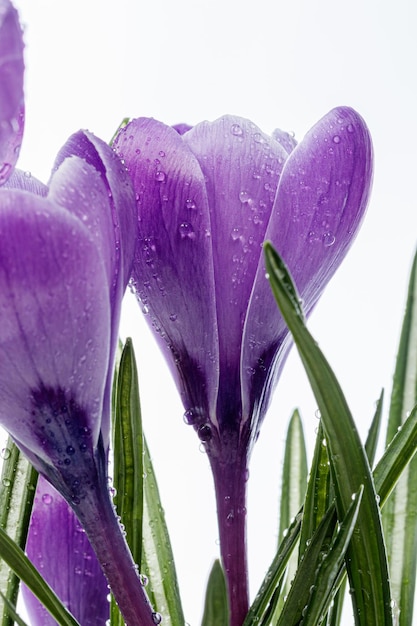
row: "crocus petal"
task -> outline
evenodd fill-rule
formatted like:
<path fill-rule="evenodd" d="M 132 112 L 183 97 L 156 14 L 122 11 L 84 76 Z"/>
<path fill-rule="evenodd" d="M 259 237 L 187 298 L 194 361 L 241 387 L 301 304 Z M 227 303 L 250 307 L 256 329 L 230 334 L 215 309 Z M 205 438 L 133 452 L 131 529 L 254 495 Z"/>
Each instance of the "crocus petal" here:
<path fill-rule="evenodd" d="M 3 186 L 4 189 L 19 189 L 45 197 L 48 193 L 48 187 L 36 178 L 32 176 L 30 172 L 24 172 L 18 169 L 14 169 L 7 181 Z"/>
<path fill-rule="evenodd" d="M 165 351 L 171 352 L 169 363 L 182 394 L 189 422 L 197 423 L 215 408 L 218 379 L 218 359 L 213 267 L 210 222 L 205 181 L 198 162 L 175 130 L 156 121 L 142 118 L 132 122 L 120 132 L 113 146 L 127 165 L 136 192 L 139 229 L 133 272 L 133 285 L 147 318 Z"/>
<path fill-rule="evenodd" d="M 6 181 L 13 170 L 18 157 L 23 133 L 24 121 L 23 78 L 24 70 L 22 33 L 17 12 L 8 0 L 0 0 L 0 186 Z"/>
<path fill-rule="evenodd" d="M 310 313 L 330 279 L 344 258 L 357 233 L 366 209 L 372 178 L 372 148 L 369 133 L 361 117 L 350 108 L 338 108 L 333 110 L 315 125 L 289 157 L 284 168 L 265 238 L 271 240 L 289 267 L 303 301 L 306 314 Z M 287 331 L 272 296 L 269 284 L 265 277 L 265 264 L 261 258 L 246 319 L 242 359 L 242 394 L 245 418 L 253 415 L 254 422 L 263 418 L 276 378 L 282 367 L 289 344 L 286 339 Z"/>
<path fill-rule="evenodd" d="M 79 220 L 46 199 L 23 191 L 2 190 L 0 194 L 0 301 L 0 421 L 21 447 L 31 452 L 30 458 L 38 469 L 49 476 L 51 472 L 84 472 L 84 463 L 92 463 L 93 452 L 97 446 L 100 429 L 103 391 L 108 369 L 110 310 L 102 259 L 88 232 Z"/>
<path fill-rule="evenodd" d="M 70 507 L 47 481 L 40 476 L 38 483 L 31 519 L 26 547 L 27 555 L 46 581 L 79 623 L 85 626 L 104 626 L 109 616 L 108 585 L 85 533 Z M 56 622 L 49 613 L 26 586 L 22 586 L 23 596 L 33 626 L 55 626 Z"/>
<path fill-rule="evenodd" d="M 217 321 L 219 338 L 220 374 L 218 401 L 216 415 L 218 420 L 227 422 L 240 421 L 240 373 L 239 368 L 244 317 L 248 304 L 269 218 L 271 212 L 280 175 L 287 153 L 280 144 L 268 137 L 250 121 L 226 115 L 212 123 L 204 122 L 195 126 L 183 136 L 184 141 L 199 161 L 206 183 L 211 223 Z"/>
<path fill-rule="evenodd" d="M 106 268 L 111 318 L 111 332 L 109 366 L 104 401 L 102 420 L 102 431 L 105 447 L 108 443 L 110 418 L 109 410 L 113 373 L 112 365 L 117 344 L 122 300 L 131 272 L 137 236 L 137 224 L 135 198 L 133 188 L 125 166 L 110 147 L 90 132 L 80 131 L 71 136 L 58 154 L 51 179 L 49 197 L 78 217 L 89 230 L 101 254 Z"/>

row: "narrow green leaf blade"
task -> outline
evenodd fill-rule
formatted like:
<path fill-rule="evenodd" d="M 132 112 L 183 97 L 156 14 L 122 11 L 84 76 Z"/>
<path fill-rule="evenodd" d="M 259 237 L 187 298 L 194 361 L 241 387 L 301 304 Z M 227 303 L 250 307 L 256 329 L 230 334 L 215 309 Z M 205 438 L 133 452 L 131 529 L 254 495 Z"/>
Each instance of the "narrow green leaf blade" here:
<path fill-rule="evenodd" d="M 282 486 L 280 502 L 280 509 L 279 538 L 282 538 L 304 502 L 307 484 L 307 458 L 304 434 L 299 411 L 295 410 L 290 420 L 286 440 L 281 484 Z M 288 594 L 291 582 L 296 572 L 298 560 L 297 554 L 293 553 L 287 565 L 284 585 L 277 601 L 274 615 L 279 615 L 284 601 L 283 598 Z"/>
<path fill-rule="evenodd" d="M 369 429 L 368 434 L 366 441 L 365 446 L 366 453 L 371 467 L 373 466 L 377 449 L 382 419 L 382 412 L 383 406 L 384 392 L 383 389 L 376 404 L 376 408 L 374 416 Z"/>
<path fill-rule="evenodd" d="M 344 518 L 350 505 L 352 495 L 359 490 L 360 484 L 364 485 L 363 502 L 358 515 L 358 527 L 352 538 L 346 562 L 353 596 L 356 623 L 365 626 L 392 625 L 391 597 L 387 561 L 377 498 L 368 461 L 343 393 L 327 361 L 306 327 L 300 311 L 299 299 L 286 266 L 270 244 L 264 245 L 267 269 L 272 289 L 283 316 L 292 334 L 317 401 L 321 414 L 332 461 L 334 485 L 339 518 Z"/>
<path fill-rule="evenodd" d="M 318 428 L 314 453 L 309 478 L 306 496 L 303 509 L 303 520 L 301 529 L 300 546 L 299 553 L 301 557 L 304 553 L 306 546 L 309 542 L 313 534 L 330 505 L 330 467 L 326 441 L 324 435 L 321 421 Z"/>
<path fill-rule="evenodd" d="M 363 491 L 363 485 L 351 504 L 345 518 L 341 524 L 339 529 L 326 557 L 319 566 L 314 583 L 310 590 L 310 596 L 303 615 L 303 626 L 315 626 L 321 622 L 328 610 L 332 601 L 336 584 L 340 576 L 340 572 L 343 566 L 344 559 L 353 533 L 362 499 Z"/>
<path fill-rule="evenodd" d="M 2 452 L 3 462 L 2 473 L 0 485 L 0 526 L 19 547 L 24 550 L 26 542 L 38 474 L 9 437 L 7 443 Z M 0 626 L 12 626 L 14 622 L 13 617 L 10 612 L 10 605 L 16 605 L 19 588 L 19 579 L 4 560 L 0 560 L 0 589 L 6 600 L 0 599 Z"/>
<path fill-rule="evenodd" d="M 222 567 L 218 559 L 213 564 L 208 581 L 205 599 L 204 614 L 203 612 L 202 626 L 228 626 L 229 620 L 229 612 L 225 578 Z"/>
<path fill-rule="evenodd" d="M 399 614 L 399 626 L 407 626 L 413 622 L 413 615 L 416 579 L 417 557 L 417 458 L 414 458 L 406 467 L 383 511 L 383 518 L 391 579 L 392 592 Z M 417 402 L 417 255 L 413 263 L 410 279 L 406 306 L 396 363 L 387 431 L 387 445 L 391 441 Z"/>
<path fill-rule="evenodd" d="M 165 515 L 160 499 L 159 491 L 148 447 L 144 438 L 144 517 L 143 530 L 142 569 L 149 579 L 147 590 L 151 602 L 156 609 L 163 617 L 163 623 L 167 626 L 184 626 L 184 619 L 171 544 L 165 519 Z"/>
<path fill-rule="evenodd" d="M 252 604 L 242 626 L 253 626 L 253 624 L 258 624 L 268 609 L 269 605 L 273 600 L 274 593 L 279 586 L 290 557 L 297 544 L 300 532 L 303 512 L 299 511 L 285 534 L 271 565 Z"/>
<path fill-rule="evenodd" d="M 137 368 L 132 341 L 129 337 L 122 349 L 117 363 L 113 388 L 113 446 L 114 454 L 113 485 L 115 490 L 114 503 L 122 521 L 126 534 L 126 539 L 135 562 L 139 566 L 142 556 L 143 487 L 143 439 Z M 110 618 L 111 626 L 124 626 L 124 620 L 114 599 L 112 596 L 110 611 Z"/>
<path fill-rule="evenodd" d="M 327 543 L 327 538 L 329 533 L 333 527 L 335 518 L 335 511 L 333 506 L 327 512 L 322 519 L 313 535 L 309 544 L 306 548 L 303 559 L 300 562 L 287 597 L 286 601 L 277 621 L 275 626 L 286 626 L 299 624 L 303 616 L 310 597 L 311 589 L 316 583 L 317 571 L 323 557 L 326 552 L 323 551 L 323 545 Z"/>
<path fill-rule="evenodd" d="M 73 616 L 68 612 L 59 599 L 43 579 L 39 573 L 29 560 L 24 553 L 13 541 L 4 530 L 0 528 L 0 558 L 4 559 L 17 575 L 29 588 L 35 594 L 45 607 L 56 620 L 60 626 L 80 626 Z"/>

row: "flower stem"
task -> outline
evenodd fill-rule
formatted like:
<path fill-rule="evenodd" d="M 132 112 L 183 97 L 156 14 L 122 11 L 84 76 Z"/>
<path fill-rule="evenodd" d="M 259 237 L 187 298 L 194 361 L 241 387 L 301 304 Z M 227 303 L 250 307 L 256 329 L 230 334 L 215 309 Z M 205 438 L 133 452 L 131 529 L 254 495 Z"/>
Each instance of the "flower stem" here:
<path fill-rule="evenodd" d="M 138 575 L 137 567 L 133 560 L 118 520 L 105 483 L 101 488 L 92 490 L 91 495 L 88 499 L 88 507 L 81 504 L 73 506 L 74 510 L 84 528 L 87 535 L 100 563 L 126 624 L 130 626 L 154 626 L 160 622 L 160 615 L 154 612 Z"/>
<path fill-rule="evenodd" d="M 230 618 L 229 626 L 241 626 L 247 614 L 249 605 L 246 539 L 246 492 L 247 472 L 246 453 L 240 458 L 230 459 L 210 458 L 214 479 L 216 495 L 218 524 L 220 537 L 220 546 L 223 566 L 227 583 Z"/>

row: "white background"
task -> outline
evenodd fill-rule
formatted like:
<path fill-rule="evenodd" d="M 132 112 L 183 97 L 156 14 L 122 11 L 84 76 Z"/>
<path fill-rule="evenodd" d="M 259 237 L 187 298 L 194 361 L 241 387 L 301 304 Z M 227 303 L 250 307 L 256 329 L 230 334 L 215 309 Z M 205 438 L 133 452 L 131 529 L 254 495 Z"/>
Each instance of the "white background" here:
<path fill-rule="evenodd" d="M 15 0 L 25 29 L 27 122 L 19 166 L 46 182 L 55 154 L 71 133 L 85 127 L 108 141 L 124 116 L 151 116 L 170 124 L 180 122 L 192 123 L 230 113 L 248 117 L 268 133 L 276 127 L 295 132 L 298 139 L 326 112 L 336 105 L 351 105 L 363 115 L 372 133 L 375 152 L 374 190 L 365 224 L 349 256 L 324 295 L 309 325 L 340 379 L 362 435 L 366 433 L 381 387 L 390 388 L 411 260 L 417 241 L 417 176 L 416 3 L 409 0 L 353 0 L 344 3 L 339 0 L 154 0 Z M 144 426 L 151 448 L 171 534 L 187 621 L 193 626 L 200 623 L 206 577 L 218 550 L 213 491 L 208 463 L 193 431 L 182 422 L 182 409 L 167 370 L 147 332 L 136 303 L 129 296 L 122 333 L 134 337 L 140 373 Z M 252 596 L 256 591 L 275 549 L 283 434 L 293 407 L 300 406 L 311 451 L 316 424 L 315 405 L 294 350 L 291 355 L 252 458 L 249 505 L 249 547 Z"/>

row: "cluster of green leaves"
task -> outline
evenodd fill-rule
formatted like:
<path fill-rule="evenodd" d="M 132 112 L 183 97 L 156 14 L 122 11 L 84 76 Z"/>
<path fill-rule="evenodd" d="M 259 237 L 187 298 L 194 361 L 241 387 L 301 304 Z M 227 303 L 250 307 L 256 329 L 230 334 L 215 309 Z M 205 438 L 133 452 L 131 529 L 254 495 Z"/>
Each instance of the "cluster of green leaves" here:
<path fill-rule="evenodd" d="M 291 332 L 315 395 L 321 416 L 312 463 L 308 473 L 304 436 L 299 413 L 295 411 L 289 425 L 283 468 L 278 550 L 242 626 L 340 626 L 345 591 L 348 586 L 356 626 L 411 626 L 416 577 L 417 547 L 417 459 L 412 459 L 417 446 L 417 322 L 416 259 L 413 266 L 391 400 L 385 451 L 375 466 L 375 458 L 381 423 L 383 395 L 379 399 L 366 443 L 362 444 L 342 390 L 322 352 L 307 329 L 299 298 L 286 266 L 271 245 L 266 243 L 265 254 L 268 276 L 280 310 Z M 115 503 L 126 532 L 126 538 L 155 610 L 161 614 L 165 625 L 185 626 L 169 536 L 150 455 L 142 430 L 136 365 L 131 340 L 126 340 L 116 369 L 113 399 L 113 434 Z M 24 625 L 15 610 L 19 578 L 30 587 L 61 626 L 77 626 L 76 622 L 25 557 L 24 547 L 37 475 L 9 441 L 0 490 L 0 626 Z M 215 561 L 207 586 L 202 626 L 228 626 L 228 609 L 225 578 L 220 563 Z M 112 600 L 110 626 L 125 626 L 117 605 Z"/>

